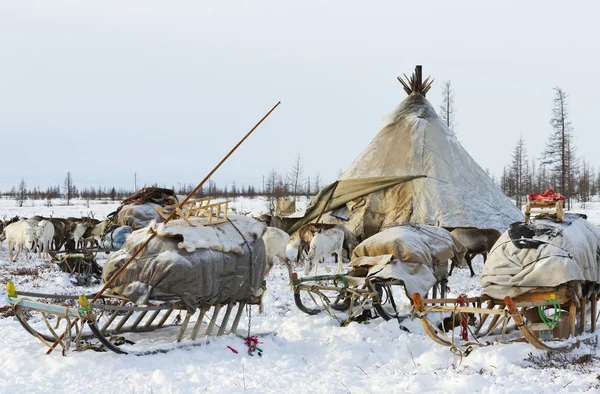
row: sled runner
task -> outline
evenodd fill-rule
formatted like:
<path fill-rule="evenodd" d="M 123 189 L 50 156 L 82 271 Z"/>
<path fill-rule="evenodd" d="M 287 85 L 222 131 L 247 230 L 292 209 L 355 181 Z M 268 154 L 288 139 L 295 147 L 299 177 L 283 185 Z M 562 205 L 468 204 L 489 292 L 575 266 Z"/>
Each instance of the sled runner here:
<path fill-rule="evenodd" d="M 573 342 L 552 344 L 546 341 L 566 339 L 586 332 L 588 302 L 591 310 L 591 333 L 596 331 L 597 300 L 597 290 L 585 297 L 578 297 L 572 283 L 554 288 L 540 288 L 512 298 L 508 296 L 503 299 L 496 299 L 488 296 L 474 297 L 460 297 L 456 299 L 422 299 L 417 293 L 413 297 L 413 306 L 424 330 L 435 342 L 461 352 L 477 346 L 487 346 L 495 343 L 525 341 L 538 349 L 560 351 L 569 351 L 573 346 Z M 460 321 L 461 331 L 460 338 L 455 334 L 453 329 L 459 326 L 440 327 L 447 319 L 448 314 Z M 472 327 L 465 324 L 468 316 L 475 316 L 477 323 Z M 448 334 L 446 330 L 453 330 Z M 440 323 L 436 325 L 438 318 Z"/>
<path fill-rule="evenodd" d="M 126 334 L 139 334 L 162 329 L 167 331 L 177 343 L 187 340 L 194 341 L 203 337 L 227 334 L 236 334 L 246 303 L 242 302 L 230 302 L 226 304 L 217 304 L 210 308 L 199 308 L 198 312 L 190 312 L 181 301 L 148 301 L 143 305 L 135 305 L 123 297 L 111 296 L 102 296 L 96 304 L 88 301 L 95 295 L 77 296 L 20 292 L 16 290 L 10 281 L 7 287 L 7 298 L 15 313 L 15 316 L 25 330 L 50 348 L 57 342 L 65 354 L 72 348 L 77 351 L 91 349 L 99 351 L 111 351 L 121 354 L 146 354 L 158 351 L 153 349 L 142 351 L 136 350 L 136 341 L 149 341 L 141 335 L 133 336 Z M 37 329 L 29 322 L 40 319 L 46 324 L 45 330 Z M 49 299 L 56 300 L 60 305 L 40 301 Z"/>

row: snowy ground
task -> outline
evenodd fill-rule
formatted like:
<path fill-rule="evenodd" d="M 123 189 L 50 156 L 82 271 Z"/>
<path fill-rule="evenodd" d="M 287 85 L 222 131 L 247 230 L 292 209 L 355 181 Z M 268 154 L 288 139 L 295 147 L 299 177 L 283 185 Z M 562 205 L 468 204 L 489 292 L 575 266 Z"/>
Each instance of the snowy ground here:
<path fill-rule="evenodd" d="M 255 309 L 252 318 L 252 330 L 256 333 L 272 333 L 261 338 L 264 355 L 251 357 L 246 354 L 242 340 L 233 335 L 198 342 L 199 345 L 143 357 L 117 355 L 112 353 L 71 352 L 65 358 L 58 351 L 49 356 L 44 355 L 44 345 L 28 334 L 11 318 L 0 317 L 0 345 L 3 357 L 0 361 L 0 391 L 42 393 L 81 390 L 93 393 L 171 393 L 204 392 L 234 393 L 243 392 L 325 392 L 329 393 L 394 392 L 498 393 L 515 392 L 529 393 L 600 392 L 600 361 L 594 358 L 589 363 L 563 362 L 561 367 L 535 368 L 528 355 L 542 356 L 543 352 L 537 351 L 527 344 L 502 345 L 476 349 L 467 357 L 461 360 L 426 337 L 417 321 L 404 321 L 410 333 L 399 330 L 397 321 L 372 320 L 367 324 L 352 323 L 347 327 L 340 327 L 336 321 L 327 315 L 307 316 L 295 307 L 285 270 L 276 266 L 268 279 L 268 290 L 264 300 L 265 314 L 259 315 Z M 16 263 L 8 263 L 5 244 L 0 254 L 0 280 L 2 301 L 5 297 L 4 286 L 7 280 L 15 280 L 18 289 L 67 293 L 91 293 L 99 286 L 83 288 L 74 286 L 69 276 L 34 258 L 27 266 L 22 258 Z M 48 209 L 40 202 L 32 207 L 29 201 L 21 208 L 15 207 L 14 201 L 1 200 L 0 216 L 49 214 L 54 210 L 54 216 L 75 216 L 93 211 L 98 219 L 115 210 L 117 203 L 92 202 L 89 208 L 80 201 L 69 207 L 56 204 Z M 475 295 L 482 293 L 477 278 L 469 278 L 468 270 L 458 270 L 450 279 L 451 297 L 463 293 Z M 239 199 L 234 204 L 238 210 L 258 213 L 264 209 L 264 199 Z M 591 221 L 600 224 L 600 202 L 594 202 L 574 211 L 588 214 Z M 585 344 L 568 360 L 576 360 L 579 356 L 596 352 Z M 402 310 L 409 312 L 409 301 L 398 293 Z M 482 261 L 478 257 L 473 267 L 478 274 L 482 268 Z M 227 346 L 239 350 L 235 355 Z M 240 327 L 248 325 L 245 319 Z"/>

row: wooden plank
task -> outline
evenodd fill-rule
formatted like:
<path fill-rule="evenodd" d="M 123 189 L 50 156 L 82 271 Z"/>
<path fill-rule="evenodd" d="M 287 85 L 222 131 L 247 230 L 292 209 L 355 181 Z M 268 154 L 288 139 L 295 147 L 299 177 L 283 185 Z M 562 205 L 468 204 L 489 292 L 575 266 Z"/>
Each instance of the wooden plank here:
<path fill-rule="evenodd" d="M 114 311 L 109 317 L 100 330 L 101 333 L 104 333 L 109 327 L 117 316 L 119 312 L 118 311 Z M 120 306 L 124 306 L 127 302 L 126 300 L 122 300 L 120 304 Z"/>
<path fill-rule="evenodd" d="M 159 328 L 163 326 L 167 319 L 171 314 L 173 312 L 174 308 L 169 308 L 171 309 L 168 309 L 164 316 L 163 316 L 159 322 L 158 326 L 157 327 Z"/>
<path fill-rule="evenodd" d="M 473 313 L 483 313 L 495 315 L 503 315 L 504 311 L 501 309 L 488 309 L 472 307 L 467 307 L 455 306 L 457 307 L 449 306 L 434 306 L 430 307 L 423 307 L 422 311 L 426 313 L 433 312 L 450 312 Z"/>
<path fill-rule="evenodd" d="M 162 310 L 157 310 L 152 313 L 152 314 L 146 322 L 144 326 L 145 328 L 149 328 L 153 322 L 160 312 Z"/>
<path fill-rule="evenodd" d="M 204 317 L 206 313 L 206 309 L 201 307 L 200 311 L 199 316 L 193 328 L 192 335 L 191 333 L 191 338 L 192 340 L 196 340 L 198 333 L 202 323 Z"/>
<path fill-rule="evenodd" d="M 479 322 L 474 332 L 474 336 L 477 336 L 483 326 L 489 315 L 489 313 L 485 312 L 481 312 L 481 316 L 479 320 Z M 495 306 L 495 304 L 493 301 L 489 301 L 486 309 L 492 310 Z"/>
<path fill-rule="evenodd" d="M 221 325 L 217 333 L 217 336 L 222 336 L 225 331 L 227 323 L 231 314 L 231 312 L 233 308 L 233 302 L 230 302 L 227 306 L 226 312 L 224 317 L 221 323 Z"/>
<path fill-rule="evenodd" d="M 135 330 L 147 313 L 148 311 L 146 310 L 139 314 L 134 323 L 130 328 L 131 330 Z"/>
<path fill-rule="evenodd" d="M 581 334 L 585 333 L 586 329 L 586 312 L 587 312 L 586 308 L 587 304 L 587 299 L 583 297 L 580 301 L 580 320 L 579 333 Z"/>
<path fill-rule="evenodd" d="M 591 332 L 594 333 L 596 329 L 597 315 L 597 294 L 595 291 L 591 296 Z"/>
<path fill-rule="evenodd" d="M 238 310 L 235 317 L 234 321 L 232 325 L 230 333 L 236 333 L 244 308 L 246 304 L 244 302 L 240 302 L 238 305 Z"/>
<path fill-rule="evenodd" d="M 63 306 L 59 306 L 32 301 L 25 299 L 19 299 L 14 302 L 9 299 L 10 303 L 19 307 L 29 310 L 33 310 L 41 312 L 49 313 L 54 315 L 62 317 L 66 317 L 67 315 L 71 318 L 79 318 L 78 308 L 68 308 Z"/>
<path fill-rule="evenodd" d="M 188 310 L 178 333 L 177 338 L 177 342 L 181 342 L 185 333 L 186 330 L 192 314 Z"/>
<path fill-rule="evenodd" d="M 453 304 L 453 305 L 457 303 L 457 299 L 455 298 L 445 298 L 441 299 L 430 299 L 422 300 L 423 305 L 432 304 Z M 491 300 L 491 298 L 487 296 L 483 296 L 481 297 L 477 297 L 467 298 L 466 301 L 467 303 L 484 302 L 490 300 Z"/>
<path fill-rule="evenodd" d="M 570 299 L 567 293 L 567 286 L 562 286 L 558 288 L 541 289 L 537 289 L 518 296 L 513 298 L 511 297 L 513 302 L 519 304 L 522 302 L 541 302 L 546 301 L 554 295 L 560 303 L 565 303 L 571 300 Z"/>
<path fill-rule="evenodd" d="M 205 334 L 206 336 L 210 336 L 211 335 L 217 320 L 222 304 L 217 304 L 216 306 L 215 304 L 213 311 L 213 315 L 210 321 Z"/>
<path fill-rule="evenodd" d="M 575 302 L 571 302 L 569 306 L 569 323 L 570 335 L 574 337 L 576 336 L 576 306 Z"/>
<path fill-rule="evenodd" d="M 115 329 L 115 331 L 120 331 L 121 329 L 134 312 L 132 311 L 128 311 L 130 312 L 127 312 L 121 320 L 120 320 Z"/>

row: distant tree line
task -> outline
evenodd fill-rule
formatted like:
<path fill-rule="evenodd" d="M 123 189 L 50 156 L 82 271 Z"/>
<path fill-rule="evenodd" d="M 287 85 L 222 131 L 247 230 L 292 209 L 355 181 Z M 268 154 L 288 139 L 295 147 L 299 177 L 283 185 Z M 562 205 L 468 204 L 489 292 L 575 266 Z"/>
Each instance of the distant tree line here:
<path fill-rule="evenodd" d="M 317 194 L 323 185 L 321 178 L 318 173 L 313 178 L 304 175 L 301 157 L 298 153 L 289 172 L 280 174 L 275 168 L 263 177 L 261 188 L 253 185 L 239 185 L 234 182 L 230 184 L 218 185 L 212 179 L 193 196 L 199 198 L 207 196 L 218 198 L 255 197 L 259 195 L 266 196 L 271 200 L 286 196 L 311 196 Z M 66 200 L 68 206 L 73 199 L 95 200 L 99 199 L 119 201 L 135 193 L 136 190 L 121 187 L 107 186 L 89 187 L 77 188 L 72 175 L 69 171 L 66 175 L 62 187 L 60 184 L 43 188 L 36 186 L 28 188 L 24 177 L 18 185 L 0 193 L 5 199 L 15 199 L 20 207 L 27 200 L 46 200 L 46 205 L 52 205 L 52 200 L 61 198 Z M 171 188 L 177 195 L 187 195 L 193 191 L 197 184 L 190 183 L 178 183 L 178 187 L 172 186 Z M 166 188 L 168 186 L 155 183 L 149 186 Z"/>
<path fill-rule="evenodd" d="M 573 127 L 569 119 L 567 100 L 567 93 L 558 86 L 555 90 L 554 104 L 550 121 L 552 129 L 544 149 L 537 161 L 533 158 L 529 159 L 523 135 L 519 138 L 513 150 L 510 164 L 505 166 L 500 181 L 500 185 L 505 194 L 515 200 L 519 208 L 526 202 L 526 195 L 530 193 L 538 193 L 550 188 L 565 196 L 567 210 L 571 205 L 571 199 L 575 198 L 584 203 L 589 201 L 592 195 L 598 194 L 600 186 L 600 173 L 596 173 L 594 169 L 585 158 L 577 156 L 573 133 Z"/>

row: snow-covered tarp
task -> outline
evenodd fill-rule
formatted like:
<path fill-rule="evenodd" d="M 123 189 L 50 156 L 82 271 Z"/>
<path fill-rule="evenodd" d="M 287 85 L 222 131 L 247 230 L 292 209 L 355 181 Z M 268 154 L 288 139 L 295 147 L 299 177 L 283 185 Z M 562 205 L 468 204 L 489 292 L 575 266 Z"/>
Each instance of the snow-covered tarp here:
<path fill-rule="evenodd" d="M 577 214 L 566 214 L 563 222 L 556 222 L 551 218 L 533 220 L 528 224 L 517 222 L 499 238 L 489 254 L 481 276 L 481 283 L 485 294 L 495 298 L 514 297 L 540 287 L 553 287 L 572 281 L 587 281 L 600 283 L 599 249 L 600 243 L 600 228 Z"/>
<path fill-rule="evenodd" d="M 137 303 L 144 302 L 148 299 L 166 300 L 181 299 L 189 310 L 232 301 L 246 301 L 261 294 L 261 287 L 266 264 L 264 243 L 262 237 L 267 225 L 254 219 L 239 215 L 230 215 L 230 221 L 214 225 L 202 225 L 205 219 L 191 218 L 193 228 L 181 220 L 174 220 L 166 224 L 153 224 L 149 227 L 158 234 L 117 278 L 111 288 L 112 292 L 122 295 Z M 134 231 L 119 251 L 111 254 L 104 268 L 102 277 L 105 282 L 123 265 L 150 236 L 149 228 Z"/>
<path fill-rule="evenodd" d="M 367 276 L 382 279 L 395 279 L 403 281 L 408 295 L 418 293 L 423 297 L 434 286 L 438 278 L 443 278 L 447 276 L 448 268 L 448 260 L 456 256 L 459 260 L 463 260 L 466 248 L 452 238 L 449 232 L 443 228 L 412 223 L 402 223 L 389 228 L 365 240 L 354 249 L 353 258 L 350 266 L 356 269 L 362 267 L 369 266 Z M 376 256 L 384 256 L 379 259 L 365 259 L 365 257 L 374 257 Z"/>

